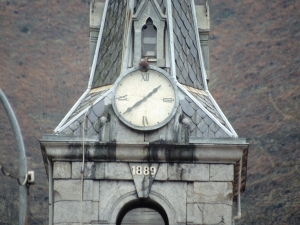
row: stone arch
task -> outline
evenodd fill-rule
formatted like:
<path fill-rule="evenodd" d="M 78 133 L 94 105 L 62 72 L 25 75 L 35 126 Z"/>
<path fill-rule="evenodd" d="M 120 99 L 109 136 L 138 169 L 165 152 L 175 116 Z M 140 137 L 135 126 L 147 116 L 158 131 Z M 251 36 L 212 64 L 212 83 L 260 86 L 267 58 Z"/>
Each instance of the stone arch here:
<path fill-rule="evenodd" d="M 136 204 L 145 201 L 151 202 L 152 206 L 156 206 L 161 207 L 158 212 L 161 213 L 165 214 L 162 218 L 167 217 L 169 225 L 173 225 L 177 224 L 176 219 L 176 213 L 174 209 L 170 203 L 165 197 L 158 193 L 154 192 L 151 191 L 150 195 L 148 199 L 142 199 L 137 197 L 136 191 L 131 191 L 126 194 L 121 196 L 113 203 L 109 205 L 105 213 L 107 213 L 108 217 L 107 217 L 109 225 L 110 224 L 117 224 L 119 218 L 121 218 L 122 214 L 122 213 L 127 212 L 130 210 L 131 204 Z"/>
<path fill-rule="evenodd" d="M 161 206 L 157 203 L 154 201 L 150 199 L 145 199 L 141 198 L 129 202 L 123 206 L 119 213 L 117 217 L 116 223 L 117 225 L 121 225 L 122 221 L 128 213 L 132 210 L 140 208 L 147 208 L 152 209 L 158 213 L 159 213 L 163 220 L 165 225 L 169 225 L 169 222 L 168 217 L 165 211 L 162 206 Z"/>

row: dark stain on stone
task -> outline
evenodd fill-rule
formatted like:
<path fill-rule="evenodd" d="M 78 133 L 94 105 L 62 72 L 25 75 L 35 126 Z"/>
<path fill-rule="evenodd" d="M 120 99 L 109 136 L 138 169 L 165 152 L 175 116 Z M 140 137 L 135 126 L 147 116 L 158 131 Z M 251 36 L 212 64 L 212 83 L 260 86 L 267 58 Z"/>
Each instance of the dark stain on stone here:
<path fill-rule="evenodd" d="M 193 154 L 195 147 L 195 146 L 190 144 L 188 145 L 183 145 L 171 144 L 160 140 L 155 142 L 150 143 L 148 144 L 150 145 L 145 147 L 148 152 L 147 157 L 145 160 L 149 162 L 158 162 L 163 159 L 167 161 L 168 162 L 193 162 Z"/>

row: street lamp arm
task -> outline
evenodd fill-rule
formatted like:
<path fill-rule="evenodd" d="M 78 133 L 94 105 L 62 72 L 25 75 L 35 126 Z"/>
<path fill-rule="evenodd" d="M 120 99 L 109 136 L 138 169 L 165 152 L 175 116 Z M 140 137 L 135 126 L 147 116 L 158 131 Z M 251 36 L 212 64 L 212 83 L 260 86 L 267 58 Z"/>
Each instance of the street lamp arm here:
<path fill-rule="evenodd" d="M 12 127 L 16 140 L 17 147 L 19 159 L 19 181 L 21 181 L 27 178 L 27 163 L 26 158 L 25 149 L 21 133 L 18 122 L 8 100 L 0 88 L 0 99 L 8 116 L 10 122 L 12 126 Z M 20 186 L 19 187 L 19 224 L 21 225 L 25 224 L 25 223 L 27 219 L 27 189 L 26 185 Z"/>

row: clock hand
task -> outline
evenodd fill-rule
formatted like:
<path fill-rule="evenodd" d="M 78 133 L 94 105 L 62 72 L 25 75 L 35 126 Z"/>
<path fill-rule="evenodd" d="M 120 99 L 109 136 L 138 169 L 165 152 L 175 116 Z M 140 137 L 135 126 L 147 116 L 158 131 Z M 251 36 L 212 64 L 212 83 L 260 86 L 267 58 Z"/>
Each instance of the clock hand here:
<path fill-rule="evenodd" d="M 146 99 L 153 95 L 153 94 L 157 92 L 157 90 L 162 86 L 160 85 L 156 88 L 155 88 L 145 97 Z"/>
<path fill-rule="evenodd" d="M 139 105 L 143 102 L 145 101 L 155 93 L 157 92 L 157 91 L 161 86 L 160 84 L 159 86 L 153 89 L 148 95 L 137 102 L 132 106 L 128 108 L 127 109 L 123 114 L 127 114 L 126 113 L 131 111 L 131 110 Z"/>

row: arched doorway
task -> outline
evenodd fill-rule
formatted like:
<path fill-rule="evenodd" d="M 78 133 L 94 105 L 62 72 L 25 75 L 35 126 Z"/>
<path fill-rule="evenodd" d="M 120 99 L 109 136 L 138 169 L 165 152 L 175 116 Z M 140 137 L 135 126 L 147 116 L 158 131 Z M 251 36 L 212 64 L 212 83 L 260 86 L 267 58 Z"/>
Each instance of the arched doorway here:
<path fill-rule="evenodd" d="M 138 199 L 130 202 L 125 205 L 121 210 L 118 215 L 117 220 L 117 225 L 134 225 L 138 224 L 157 225 L 167 225 L 169 224 L 167 215 L 164 209 L 157 203 L 152 200 L 148 199 Z"/>

